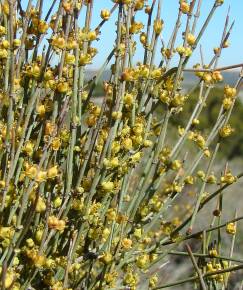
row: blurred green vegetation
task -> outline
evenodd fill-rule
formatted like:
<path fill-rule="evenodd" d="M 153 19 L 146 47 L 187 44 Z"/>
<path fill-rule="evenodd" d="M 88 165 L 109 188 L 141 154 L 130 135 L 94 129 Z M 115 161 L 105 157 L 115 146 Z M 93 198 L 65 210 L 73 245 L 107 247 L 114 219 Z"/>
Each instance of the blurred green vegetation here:
<path fill-rule="evenodd" d="M 225 138 L 220 150 L 219 157 L 223 157 L 227 159 L 232 159 L 243 155 L 243 105 L 242 100 L 237 99 L 236 104 L 234 108 L 229 122 L 235 131 L 229 138 Z M 220 107 L 222 103 L 223 97 L 223 88 L 214 88 L 208 97 L 206 106 L 204 108 L 199 118 L 200 123 L 197 128 L 207 134 L 210 132 L 217 118 Z M 193 110 L 199 95 L 199 90 L 196 90 L 189 98 L 184 108 L 183 112 L 173 117 L 172 122 L 177 126 L 185 126 Z"/>
<path fill-rule="evenodd" d="M 95 97 L 100 97 L 104 96 L 104 94 L 103 83 L 99 82 L 96 86 L 94 90 L 93 95 Z"/>

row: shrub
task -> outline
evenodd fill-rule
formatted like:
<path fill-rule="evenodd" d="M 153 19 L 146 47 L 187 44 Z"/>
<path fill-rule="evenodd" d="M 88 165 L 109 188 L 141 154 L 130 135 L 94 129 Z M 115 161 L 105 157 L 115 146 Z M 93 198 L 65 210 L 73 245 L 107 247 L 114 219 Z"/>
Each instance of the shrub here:
<path fill-rule="evenodd" d="M 223 81 L 221 71 L 229 68 L 221 68 L 217 66 L 222 50 L 226 48 L 232 27 L 227 16 L 221 42 L 208 65 L 197 64 L 191 71 L 198 76 L 199 96 L 185 123 L 183 119 L 183 107 L 191 98 L 181 90 L 183 75 L 190 57 L 196 48 L 215 11 L 223 4 L 223 0 L 216 0 L 205 22 L 196 35 L 201 2 L 179 0 L 178 19 L 168 46 L 163 39 L 159 65 L 154 61 L 163 33 L 164 22 L 160 17 L 161 1 L 125 0 L 115 0 L 112 10 L 101 10 L 101 22 L 95 29 L 92 25 L 92 13 L 97 4 L 94 0 L 53 1 L 49 11 L 44 15 L 46 1 L 39 0 L 34 7 L 30 0 L 24 10 L 24 1 L 1 1 L 0 30 L 1 134 L 0 171 L 1 203 L 0 209 L 1 289 L 124 289 L 158 289 L 195 281 L 200 289 L 227 284 L 231 272 L 241 269 L 243 264 L 235 265 L 233 253 L 237 221 L 243 218 L 236 216 L 226 223 L 222 221 L 223 191 L 243 175 L 234 173 L 226 166 L 221 176 L 214 176 L 213 169 L 216 155 L 225 139 L 235 131 L 229 123 L 242 78 L 241 74 L 234 87 L 225 85 L 215 123 L 205 136 L 198 126 L 209 94 L 216 84 Z M 102 28 L 114 13 L 117 13 L 115 46 L 94 78 L 86 82 L 86 69 L 98 52 L 94 44 L 102 34 Z M 168 284 L 158 276 L 163 265 L 163 259 L 176 254 L 187 255 L 191 258 L 195 275 L 186 279 Z M 218 199 L 211 227 L 201 229 L 197 227 L 197 213 L 214 198 Z M 193 207 L 184 207 L 184 212 L 179 216 L 169 216 L 172 204 L 189 191 L 192 186 L 197 194 L 191 197 Z M 108 64 L 112 77 L 102 85 L 105 93 L 101 105 L 94 102 L 93 94 Z M 182 119 L 179 135 L 169 140 L 168 126 L 176 114 Z M 188 243 L 185 253 L 176 252 L 177 247 L 196 237 L 202 253 L 193 253 Z M 233 236 L 230 254 L 225 255 L 221 252 L 222 236 L 224 231 Z M 141 62 L 134 64 L 137 35 L 144 52 Z M 182 17 L 187 21 L 181 45 L 175 48 Z M 142 9 L 147 25 L 137 20 L 137 14 Z M 171 68 L 171 62 L 175 54 L 178 58 L 178 65 Z M 192 143 L 196 150 L 187 151 L 186 140 Z M 158 116 L 155 111 L 159 105 L 164 108 Z M 217 232 L 216 243 L 210 244 L 214 237 L 211 232 Z M 84 26 L 80 26 L 80 17 L 85 17 Z"/>

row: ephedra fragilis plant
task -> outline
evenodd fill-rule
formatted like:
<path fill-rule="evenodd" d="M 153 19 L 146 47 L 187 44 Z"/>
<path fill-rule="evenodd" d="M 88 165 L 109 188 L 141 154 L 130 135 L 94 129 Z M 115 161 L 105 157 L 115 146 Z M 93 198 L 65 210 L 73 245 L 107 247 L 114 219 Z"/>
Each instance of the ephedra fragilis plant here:
<path fill-rule="evenodd" d="M 234 86 L 224 85 L 220 110 L 210 133 L 206 134 L 197 127 L 211 91 L 219 82 L 224 82 L 222 71 L 243 66 L 242 64 L 223 67 L 218 66 L 222 51 L 226 49 L 233 25 L 227 15 L 221 39 L 207 64 L 199 63 L 188 69 L 188 62 L 217 11 L 225 1 L 212 1 L 212 7 L 201 26 L 198 21 L 203 0 L 178 1 L 178 16 L 170 39 L 164 39 L 163 30 L 166 24 L 161 18 L 162 1 L 124 0 L 115 0 L 111 9 L 103 8 L 100 13 L 100 24 L 95 28 L 93 24 L 93 14 L 97 9 L 97 1 L 90 0 L 56 1 L 1 1 L 0 26 L 0 128 L 0 169 L 1 202 L 0 209 L 1 289 L 143 289 L 159 289 L 188 282 L 195 283 L 197 289 L 226 289 L 231 272 L 242 269 L 242 261 L 233 254 L 237 224 L 243 217 L 237 215 L 225 223 L 222 219 L 224 190 L 240 178 L 243 174 L 233 173 L 227 165 L 219 177 L 213 173 L 216 156 L 224 142 L 234 131 L 230 124 L 230 118 L 242 81 L 241 72 Z M 198 78 L 193 90 L 200 89 L 197 101 L 186 126 L 180 127 L 176 136 L 171 138 L 171 121 L 175 115 L 183 116 L 183 108 L 193 92 L 187 93 L 181 90 L 185 70 L 195 74 Z M 167 260 L 170 255 L 189 256 L 196 272 L 190 277 L 168 284 L 159 275 L 168 266 Z M 102 30 L 115 14 L 117 19 L 112 29 L 116 37 L 115 43 L 111 45 L 104 63 L 93 78 L 89 80 L 89 64 L 95 63 L 98 50 L 95 46 L 98 39 L 103 37 Z M 197 226 L 198 214 L 213 199 L 218 200 L 212 224 L 200 231 Z M 191 197 L 191 205 L 181 217 L 168 218 L 171 208 L 192 187 L 197 194 Z M 100 84 L 107 69 L 111 75 L 103 84 L 104 95 L 98 106 L 93 92 Z M 225 231 L 233 237 L 230 253 L 222 253 L 222 236 Z M 194 253 L 186 241 L 196 238 L 203 251 Z M 137 13 L 143 13 L 144 24 L 137 19 Z M 136 49 L 139 45 L 144 54 L 137 56 Z M 187 244 L 186 252 L 179 251 L 179 246 Z M 217 240 L 212 247 L 213 234 L 217 232 Z M 186 23 L 181 37 L 181 22 Z M 176 66 L 172 66 L 175 57 L 179 60 Z M 156 56 L 158 49 L 161 53 L 159 61 Z M 111 1 L 101 1 L 109 6 Z"/>

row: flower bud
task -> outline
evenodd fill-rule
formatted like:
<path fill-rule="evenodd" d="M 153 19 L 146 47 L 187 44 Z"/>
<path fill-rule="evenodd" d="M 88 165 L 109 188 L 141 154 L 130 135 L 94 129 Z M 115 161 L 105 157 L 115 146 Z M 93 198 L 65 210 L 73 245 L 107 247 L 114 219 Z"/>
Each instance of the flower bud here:
<path fill-rule="evenodd" d="M 66 64 L 75 64 L 75 56 L 72 54 L 68 54 L 70 53 L 66 54 L 65 59 Z"/>
<path fill-rule="evenodd" d="M 114 189 L 114 183 L 111 181 L 104 181 L 101 183 L 101 187 L 102 189 L 105 193 L 112 192 Z"/>
<path fill-rule="evenodd" d="M 145 45 L 147 41 L 147 37 L 146 33 L 142 32 L 140 35 L 140 42 L 144 45 Z"/>
<path fill-rule="evenodd" d="M 196 40 L 195 36 L 193 34 L 189 33 L 187 36 L 187 41 L 189 45 L 194 45 Z"/>
<path fill-rule="evenodd" d="M 47 177 L 51 179 L 57 177 L 58 175 L 58 167 L 56 166 L 54 166 L 50 168 L 47 170 Z"/>
<path fill-rule="evenodd" d="M 135 11 L 140 10 L 142 10 L 144 6 L 144 0 L 136 0 L 135 5 Z"/>
<path fill-rule="evenodd" d="M 8 49 L 10 46 L 10 44 L 8 40 L 3 40 L 1 44 L 2 47 L 6 49 Z"/>
<path fill-rule="evenodd" d="M 183 12 L 181 13 L 188 14 L 190 10 L 190 6 L 185 0 L 181 0 L 180 3 L 180 10 Z"/>
<path fill-rule="evenodd" d="M 19 39 L 14 39 L 13 42 L 14 47 L 16 48 L 20 47 L 21 43 L 21 40 Z"/>
<path fill-rule="evenodd" d="M 216 4 L 220 6 L 221 5 L 224 3 L 224 0 L 216 0 Z"/>
<path fill-rule="evenodd" d="M 100 259 L 104 264 L 110 264 L 112 262 L 113 258 L 112 254 L 109 252 L 107 252 L 101 256 Z"/>
<path fill-rule="evenodd" d="M 107 21 L 110 17 L 111 14 L 109 10 L 107 9 L 103 9 L 102 11 L 101 9 L 101 14 L 100 15 L 103 20 Z"/>
<path fill-rule="evenodd" d="M 130 249 L 132 246 L 132 240 L 127 238 L 124 238 L 122 241 L 122 245 L 124 249 Z"/>
<path fill-rule="evenodd" d="M 0 36 L 2 36 L 6 34 L 6 28 L 5 27 L 0 25 Z"/>
<path fill-rule="evenodd" d="M 219 130 L 219 135 L 223 138 L 229 137 L 234 131 L 234 130 L 229 124 L 227 125 L 226 125 Z"/>
<path fill-rule="evenodd" d="M 122 147 L 126 150 L 128 151 L 132 149 L 133 146 L 132 139 L 127 137 L 128 138 L 124 138 L 122 142 Z"/>
<path fill-rule="evenodd" d="M 159 19 L 156 19 L 154 22 L 154 30 L 157 35 L 159 35 L 161 32 L 163 28 L 163 20 Z"/>
<path fill-rule="evenodd" d="M 236 224 L 234 223 L 228 223 L 226 227 L 226 231 L 228 234 L 235 235 L 236 233 Z"/>

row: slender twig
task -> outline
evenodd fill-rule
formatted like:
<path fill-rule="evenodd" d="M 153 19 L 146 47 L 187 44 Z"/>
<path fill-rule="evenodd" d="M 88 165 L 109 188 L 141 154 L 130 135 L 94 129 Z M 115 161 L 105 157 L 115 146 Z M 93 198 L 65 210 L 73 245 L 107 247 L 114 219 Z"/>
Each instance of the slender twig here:
<path fill-rule="evenodd" d="M 198 266 L 193 254 L 189 245 L 187 244 L 186 243 L 186 248 L 188 253 L 190 257 L 194 267 L 199 277 L 200 284 L 202 289 L 205 290 L 207 289 L 205 283 L 203 279 L 203 273 L 202 275 L 201 271 Z"/>
<path fill-rule="evenodd" d="M 201 68 L 195 69 L 184 69 L 185 72 L 208 72 L 221 71 L 230 70 L 236 68 L 241 68 L 243 67 L 243 63 L 238 64 L 232 65 L 216 68 L 214 69 L 203 69 L 205 68 L 199 69 Z"/>
<path fill-rule="evenodd" d="M 230 267 L 225 269 L 213 271 L 214 272 L 209 272 L 203 275 L 203 278 L 206 278 L 210 277 L 214 275 L 220 274 L 227 273 L 243 269 L 243 265 L 239 265 L 239 266 Z M 174 283 L 167 284 L 165 285 L 152 288 L 153 289 L 161 289 L 170 287 L 179 285 L 190 282 L 196 281 L 200 278 L 198 276 L 194 276 L 186 279 L 180 280 Z"/>

